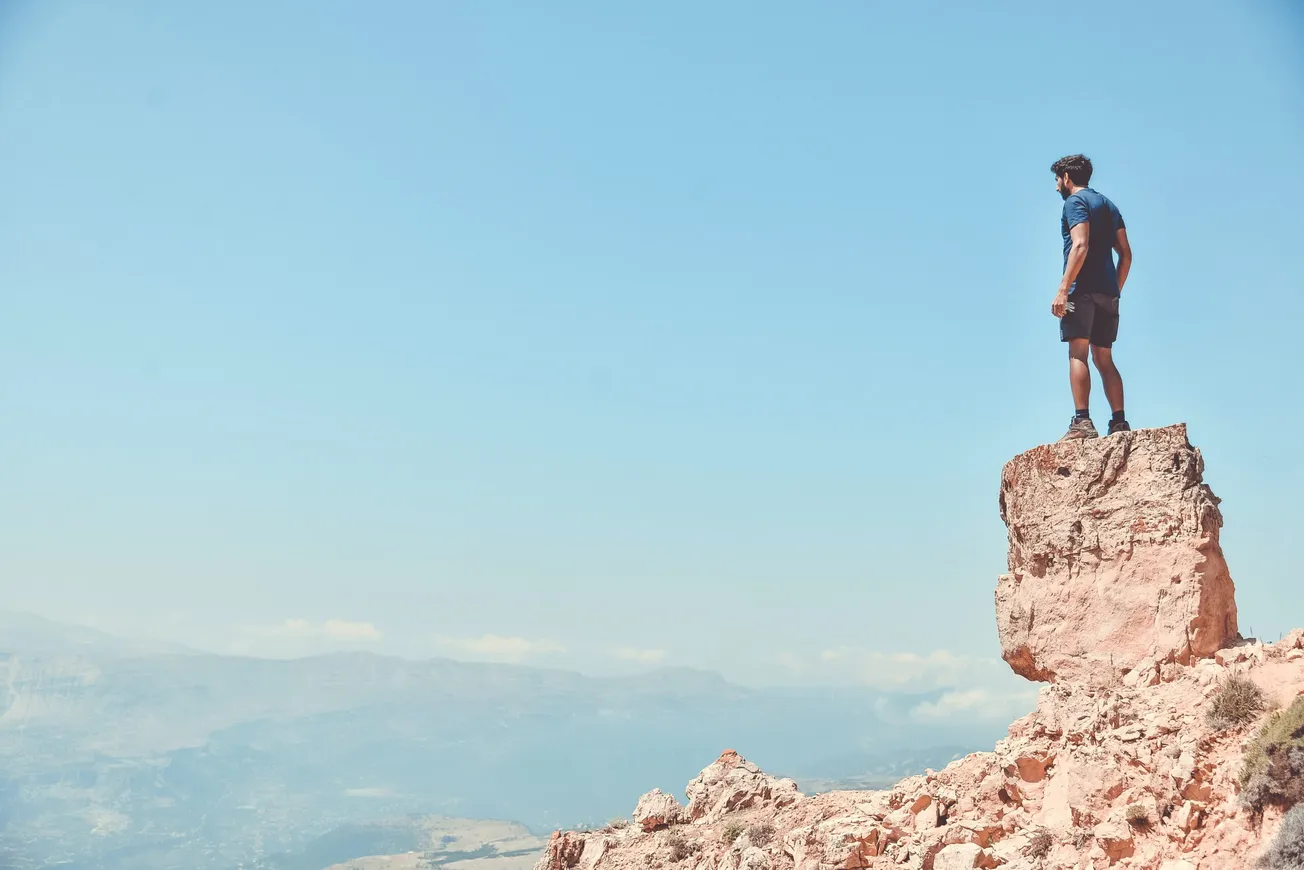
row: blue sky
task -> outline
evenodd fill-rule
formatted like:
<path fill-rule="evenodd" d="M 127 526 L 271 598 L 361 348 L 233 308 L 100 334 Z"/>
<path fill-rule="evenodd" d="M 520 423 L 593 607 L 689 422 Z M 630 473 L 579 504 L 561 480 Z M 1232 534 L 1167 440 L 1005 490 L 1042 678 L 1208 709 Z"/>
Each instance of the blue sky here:
<path fill-rule="evenodd" d="M 218 649 L 285 655 L 349 644 L 406 654 L 492 657 L 601 672 L 666 663 L 712 668 L 745 682 L 962 680 L 998 655 L 991 596 L 1006 550 L 996 499 L 1001 464 L 1019 451 L 1060 436 L 1071 412 L 1063 351 L 1049 307 L 1060 272 L 1059 208 L 1049 162 L 1083 150 L 1127 219 L 1136 255 L 1117 352 L 1134 426 L 1187 422 L 1227 516 L 1223 543 L 1237 583 L 1243 630 L 1274 636 L 1304 622 L 1295 534 L 1301 525 L 1300 210 L 1293 193 L 1304 134 L 1304 16 L 1288 2 L 1211 3 L 945 3 L 123 3 L 6 3 L 0 22 L 0 398 L 0 574 L 8 607 Z"/>

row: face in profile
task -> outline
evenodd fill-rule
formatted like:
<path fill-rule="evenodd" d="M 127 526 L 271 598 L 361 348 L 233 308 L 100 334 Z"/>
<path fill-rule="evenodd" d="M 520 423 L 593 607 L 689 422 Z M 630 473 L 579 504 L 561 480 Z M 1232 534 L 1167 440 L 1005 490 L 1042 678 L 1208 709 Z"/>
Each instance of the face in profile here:
<path fill-rule="evenodd" d="M 1066 174 L 1056 178 L 1056 188 L 1062 199 L 1066 199 L 1071 193 L 1068 176 Z"/>

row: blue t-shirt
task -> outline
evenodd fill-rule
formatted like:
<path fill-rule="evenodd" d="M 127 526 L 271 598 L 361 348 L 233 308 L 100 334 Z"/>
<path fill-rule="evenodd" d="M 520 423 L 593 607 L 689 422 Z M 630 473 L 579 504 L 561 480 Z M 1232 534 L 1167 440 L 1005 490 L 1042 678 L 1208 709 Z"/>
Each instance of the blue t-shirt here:
<path fill-rule="evenodd" d="M 1070 228 L 1089 221 L 1088 252 L 1070 293 L 1096 293 L 1118 297 L 1119 291 L 1113 249 L 1117 230 L 1125 227 L 1121 214 L 1113 202 L 1101 194 L 1089 188 L 1084 188 L 1066 198 L 1062 214 L 1062 230 L 1065 268 L 1067 264 L 1071 245 Z"/>

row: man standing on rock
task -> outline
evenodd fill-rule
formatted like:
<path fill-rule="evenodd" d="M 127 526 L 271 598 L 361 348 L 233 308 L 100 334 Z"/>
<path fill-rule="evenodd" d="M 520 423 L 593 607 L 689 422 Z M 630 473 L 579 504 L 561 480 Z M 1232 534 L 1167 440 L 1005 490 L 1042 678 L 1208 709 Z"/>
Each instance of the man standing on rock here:
<path fill-rule="evenodd" d="M 1088 186 L 1093 170 L 1091 161 L 1081 154 L 1058 159 L 1052 166 L 1058 191 L 1064 200 L 1062 223 L 1064 271 L 1051 311 L 1060 321 L 1061 340 L 1068 343 L 1071 387 L 1076 411 L 1063 441 L 1099 437 L 1089 414 L 1091 379 L 1087 361 L 1088 350 L 1100 374 L 1104 391 L 1113 413 L 1108 430 L 1110 434 L 1131 429 L 1125 418 L 1123 381 L 1112 359 L 1112 347 L 1118 331 L 1120 294 L 1131 266 L 1132 256 L 1123 220 L 1116 204 Z M 1115 250 L 1120 255 L 1116 267 L 1113 255 Z"/>

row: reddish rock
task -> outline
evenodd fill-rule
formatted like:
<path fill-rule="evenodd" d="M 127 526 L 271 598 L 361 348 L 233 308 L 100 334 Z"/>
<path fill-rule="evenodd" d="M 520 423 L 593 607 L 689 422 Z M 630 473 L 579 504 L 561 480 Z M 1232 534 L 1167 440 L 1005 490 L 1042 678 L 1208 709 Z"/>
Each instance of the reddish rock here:
<path fill-rule="evenodd" d="M 585 849 L 586 841 L 584 835 L 579 833 L 557 831 L 553 833 L 543 856 L 536 866 L 536 870 L 570 870 L 578 865 Z"/>
<path fill-rule="evenodd" d="M 1008 572 L 1000 578 L 995 597 L 1003 657 L 1018 674 L 1035 681 L 1106 681 L 1136 667 L 1210 656 L 1238 636 L 1234 586 L 1219 546 L 1220 502 L 1203 480 L 1204 463 L 1199 451 L 1189 444 L 1184 424 L 1164 428 L 1138 430 L 1105 438 L 1043 445 L 1012 459 L 1003 470 L 1000 498 L 1001 514 L 1008 528 Z"/>

